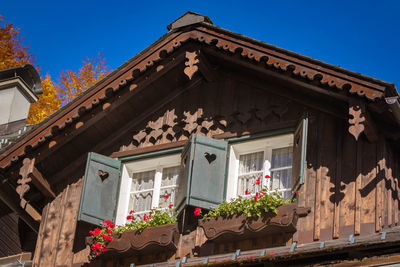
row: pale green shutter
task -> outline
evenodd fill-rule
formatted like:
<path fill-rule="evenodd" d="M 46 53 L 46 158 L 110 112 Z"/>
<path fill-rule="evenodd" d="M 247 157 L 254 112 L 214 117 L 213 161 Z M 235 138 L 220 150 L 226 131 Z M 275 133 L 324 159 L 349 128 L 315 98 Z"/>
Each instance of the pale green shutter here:
<path fill-rule="evenodd" d="M 206 209 L 211 209 L 218 206 L 225 199 L 226 185 L 226 171 L 228 142 L 197 135 L 193 135 L 182 153 L 182 163 L 181 182 L 179 186 L 179 191 L 177 195 L 177 207 L 178 213 L 184 206 L 189 205 Z"/>
<path fill-rule="evenodd" d="M 87 222 L 96 225 L 100 225 L 103 220 L 108 220 L 115 222 L 118 199 L 120 187 L 121 173 L 120 171 L 121 167 L 121 161 L 111 158 L 93 152 L 89 152 L 88 156 L 81 198 L 80 207 L 78 215 L 78 220 Z"/>
<path fill-rule="evenodd" d="M 309 115 L 305 114 L 302 119 L 299 123 L 296 129 L 294 134 L 293 153 L 292 179 L 292 187 L 294 191 L 297 190 L 298 186 L 304 183 L 306 168 L 307 143 L 308 121 L 308 116 Z"/>

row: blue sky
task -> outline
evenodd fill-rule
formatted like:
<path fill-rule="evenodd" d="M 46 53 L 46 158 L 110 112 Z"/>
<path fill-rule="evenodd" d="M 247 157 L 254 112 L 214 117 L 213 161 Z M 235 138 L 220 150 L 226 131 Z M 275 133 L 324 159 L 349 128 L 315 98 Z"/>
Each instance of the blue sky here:
<path fill-rule="evenodd" d="M 74 1 L 29 1 L 21 0 L 17 2 L 9 0 L 1 2 L 0 13 L 10 22 L 21 29 L 20 33 L 25 37 L 24 43 L 30 45 L 30 51 L 36 56 L 36 62 L 41 68 L 41 76 L 47 73 L 56 78 L 62 70 L 70 69 L 77 70 L 85 58 L 96 56 L 99 52 L 103 53 L 111 70 L 116 68 L 152 43 L 168 31 L 165 26 L 188 10 L 209 16 L 217 26 L 335 65 L 357 72 L 393 83 L 400 89 L 400 76 L 397 64 L 400 60 L 400 1 L 235 1 Z"/>

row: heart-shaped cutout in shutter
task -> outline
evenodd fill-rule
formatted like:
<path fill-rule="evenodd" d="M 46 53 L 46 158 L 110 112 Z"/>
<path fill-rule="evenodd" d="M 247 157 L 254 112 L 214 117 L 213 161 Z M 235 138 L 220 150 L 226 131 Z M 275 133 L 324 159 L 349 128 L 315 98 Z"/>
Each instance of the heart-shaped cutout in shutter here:
<path fill-rule="evenodd" d="M 216 159 L 216 155 L 215 154 L 211 154 L 207 152 L 205 152 L 204 155 L 207 160 L 209 163 L 210 164 Z"/>
<path fill-rule="evenodd" d="M 104 181 L 104 180 L 108 178 L 109 174 L 108 172 L 105 172 L 101 170 L 98 170 L 98 174 L 102 181 L 103 183 Z"/>

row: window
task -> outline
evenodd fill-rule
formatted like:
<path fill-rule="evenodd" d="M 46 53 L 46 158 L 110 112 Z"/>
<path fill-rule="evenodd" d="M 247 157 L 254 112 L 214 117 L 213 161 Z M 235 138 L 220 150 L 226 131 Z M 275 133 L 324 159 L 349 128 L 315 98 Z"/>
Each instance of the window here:
<path fill-rule="evenodd" d="M 286 199 L 291 198 L 292 188 L 292 169 L 293 147 L 293 134 L 284 135 L 258 139 L 239 143 L 233 143 L 230 147 L 228 180 L 227 201 L 239 195 L 245 196 L 252 195 L 263 187 L 267 188 L 268 192 L 278 192 Z M 270 179 L 265 179 L 266 174 L 270 176 Z"/>
<path fill-rule="evenodd" d="M 175 198 L 175 194 L 179 184 L 180 160 L 180 154 L 168 155 L 155 158 L 150 158 L 128 162 L 123 165 L 121 186 L 120 197 L 118 206 L 116 224 L 125 224 L 127 215 L 130 210 L 135 210 L 133 215 L 141 217 L 153 208 L 167 209 L 170 204 L 174 204 Z"/>

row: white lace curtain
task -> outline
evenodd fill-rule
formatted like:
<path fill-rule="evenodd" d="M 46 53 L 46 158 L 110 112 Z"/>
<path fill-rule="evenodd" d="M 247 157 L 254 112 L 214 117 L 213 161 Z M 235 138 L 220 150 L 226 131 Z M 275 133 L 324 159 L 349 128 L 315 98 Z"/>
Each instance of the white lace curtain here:
<path fill-rule="evenodd" d="M 170 204 L 174 204 L 176 190 L 179 183 L 179 178 L 180 166 L 161 169 L 162 177 L 160 181 L 156 185 L 156 170 L 137 173 L 132 174 L 132 181 L 130 199 L 129 210 L 134 210 L 135 214 L 139 215 L 149 211 L 153 205 L 157 207 L 157 202 L 153 203 L 154 201 L 158 201 L 158 208 L 167 208 Z M 159 191 L 159 196 L 155 199 L 154 193 Z M 168 198 L 163 197 L 168 194 Z"/>
<path fill-rule="evenodd" d="M 276 190 L 281 193 L 284 198 L 289 198 L 291 194 L 291 185 L 292 157 L 293 154 L 292 147 L 285 147 L 287 148 L 272 149 L 272 159 L 265 159 L 264 151 L 240 155 L 239 159 L 238 182 L 238 195 L 246 195 L 246 190 L 251 194 L 261 190 L 263 183 L 268 184 L 269 182 L 269 191 L 274 191 Z M 264 178 L 264 166 L 265 160 L 269 160 L 271 163 L 270 173 L 271 172 L 272 181 L 266 180 Z M 256 184 L 259 178 L 260 183 Z"/>
<path fill-rule="evenodd" d="M 263 171 L 264 159 L 264 152 L 263 151 L 242 155 L 239 157 L 238 188 L 238 195 L 245 195 L 246 190 L 251 194 L 261 190 L 262 186 Z M 259 178 L 260 184 L 256 183 Z"/>

